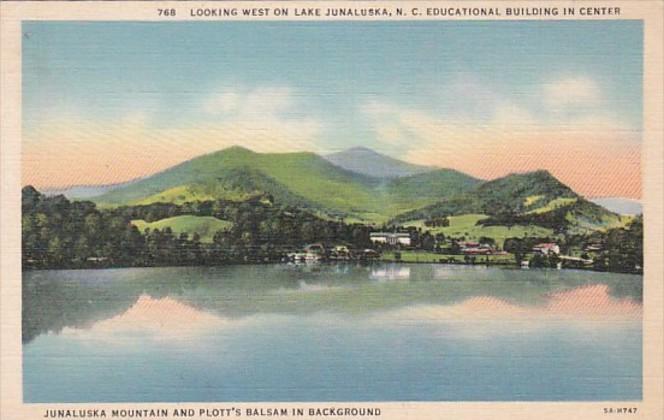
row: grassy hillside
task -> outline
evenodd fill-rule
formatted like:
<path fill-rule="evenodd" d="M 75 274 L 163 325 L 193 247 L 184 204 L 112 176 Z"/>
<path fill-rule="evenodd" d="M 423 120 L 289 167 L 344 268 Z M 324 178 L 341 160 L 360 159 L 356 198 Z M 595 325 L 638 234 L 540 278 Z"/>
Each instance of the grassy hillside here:
<path fill-rule="evenodd" d="M 317 204 L 310 201 L 294 193 L 282 184 L 258 170 L 247 167 L 226 168 L 213 178 L 199 180 L 192 183 L 171 188 L 133 202 L 130 204 L 149 204 L 159 202 L 169 202 L 179 204 L 194 201 L 202 201 L 220 199 L 232 201 L 243 201 L 269 192 L 277 201 L 298 207 L 317 208 Z"/>
<path fill-rule="evenodd" d="M 626 219 L 586 200 L 581 197 L 546 171 L 536 171 L 523 174 L 514 174 L 478 185 L 470 191 L 446 198 L 434 204 L 412 211 L 403 213 L 394 218 L 394 223 L 411 223 L 415 221 L 421 221 L 434 217 L 467 215 L 464 220 L 471 222 L 472 215 L 483 214 L 486 218 L 476 219 L 472 222 L 478 225 L 475 229 L 466 228 L 473 231 L 471 236 L 482 233 L 498 239 L 522 234 L 544 236 L 548 233 L 585 233 L 592 231 L 624 226 Z M 452 233 L 451 227 L 444 228 Z M 459 234 L 458 229 L 453 234 Z"/>
<path fill-rule="evenodd" d="M 455 196 L 466 192 L 478 185 L 481 181 L 457 171 L 448 169 L 440 169 L 421 174 L 398 178 L 390 181 L 381 192 L 387 196 L 388 208 L 388 214 L 396 214 L 428 205 L 445 197 Z"/>
<path fill-rule="evenodd" d="M 184 215 L 170 218 L 164 219 L 149 223 L 142 220 L 133 220 L 132 223 L 142 232 L 149 228 L 151 230 L 157 229 L 162 230 L 169 226 L 176 236 L 182 233 L 188 233 L 191 237 L 194 233 L 198 233 L 202 242 L 211 243 L 213 239 L 214 233 L 220 230 L 225 230 L 230 228 L 232 224 L 230 222 L 207 216 L 198 216 Z"/>
<path fill-rule="evenodd" d="M 474 221 L 478 226 L 472 235 L 501 237 L 546 233 L 541 229 L 583 233 L 587 231 L 622 226 L 624 222 L 621 217 L 585 200 L 546 171 L 542 170 L 523 174 L 512 174 L 492 181 L 484 182 L 454 170 L 444 169 L 389 179 L 371 177 L 346 170 L 313 153 L 256 153 L 240 147 L 233 147 L 190 160 L 160 173 L 107 193 L 95 199 L 98 204 L 108 206 L 147 204 L 159 202 L 181 203 L 219 199 L 242 201 L 259 195 L 270 194 L 276 203 L 307 209 L 322 217 L 341 217 L 362 222 L 384 223 L 389 221 L 400 224 L 442 216 L 487 215 L 486 219 Z M 513 232 L 517 225 L 523 227 L 523 231 Z M 508 232 L 500 231 L 499 226 L 507 227 Z M 527 228 L 538 225 L 542 229 Z"/>
<path fill-rule="evenodd" d="M 552 211 L 563 213 L 568 225 L 567 231 L 571 233 L 580 233 L 585 234 L 594 231 L 605 231 L 611 229 L 625 227 L 633 218 L 629 216 L 622 216 L 607 210 L 603 207 L 584 199 L 580 199 L 575 203 L 568 207 L 560 207 Z"/>
<path fill-rule="evenodd" d="M 531 210 L 526 211 L 525 214 L 539 214 L 544 213 L 555 210 L 559 208 L 572 206 L 576 203 L 578 199 L 574 198 L 561 197 L 552 200 L 547 203 L 539 199 L 538 204 L 542 201 L 542 207 L 538 207 Z M 532 205 L 529 207 L 533 207 Z"/>
<path fill-rule="evenodd" d="M 523 174 L 513 174 L 488 182 L 476 184 L 476 187 L 466 192 L 446 197 L 436 203 L 411 212 L 404 213 L 396 217 L 395 221 L 408 221 L 448 215 L 475 214 L 479 213 L 490 215 L 509 213 L 519 214 L 547 206 L 552 202 L 557 205 L 579 197 L 570 188 L 561 183 L 547 171 L 537 171 Z"/>
<path fill-rule="evenodd" d="M 600 231 L 625 226 L 630 218 L 615 214 L 579 196 L 577 199 L 558 199 L 551 202 L 559 202 L 554 205 L 548 204 L 547 206 L 519 214 L 499 214 L 480 221 L 479 224 L 490 225 L 508 225 L 513 224 L 536 225 L 552 229 L 557 233 L 585 234 L 594 231 Z"/>
<path fill-rule="evenodd" d="M 260 154 L 238 147 L 234 147 L 194 159 L 123 188 L 109 192 L 94 200 L 101 205 L 108 206 L 146 204 L 161 202 L 183 203 L 188 201 L 222 199 L 241 201 L 259 194 L 270 193 L 278 203 L 310 209 L 333 216 L 354 217 L 364 221 L 383 222 L 393 215 L 436 202 L 443 197 L 459 193 L 473 187 L 480 181 L 461 173 L 450 170 L 440 170 L 393 180 L 382 180 L 344 170 L 313 153 Z"/>
<path fill-rule="evenodd" d="M 504 212 L 513 212 L 520 213 L 540 207 L 540 203 L 548 203 L 559 198 L 578 198 L 577 194 L 550 174 L 548 171 L 541 170 L 522 174 L 513 174 L 479 185 L 477 189 L 473 191 L 473 195 L 488 214 L 496 214 Z M 537 200 L 532 199 L 537 196 Z"/>
<path fill-rule="evenodd" d="M 553 230 L 548 228 L 534 225 L 524 225 L 504 226 L 500 225 L 490 226 L 486 226 L 476 223 L 489 218 L 489 216 L 482 214 L 464 214 L 466 215 L 452 216 L 449 217 L 449 226 L 432 228 L 424 226 L 423 220 L 414 221 L 406 223 L 406 226 L 412 226 L 428 230 L 433 234 L 441 233 L 448 237 L 463 238 L 469 241 L 476 241 L 483 237 L 489 237 L 495 239 L 497 245 L 501 248 L 506 238 L 527 236 L 532 237 L 549 237 L 553 235 Z"/>
<path fill-rule="evenodd" d="M 259 192 L 267 192 L 279 197 L 286 204 L 329 208 L 334 211 L 350 212 L 355 210 L 376 211 L 381 205 L 374 200 L 373 188 L 377 180 L 338 168 L 313 153 L 260 154 L 240 147 L 233 147 L 188 161 L 129 186 L 100 196 L 95 201 L 102 204 L 113 205 L 146 203 L 167 200 L 171 202 L 182 202 L 193 199 L 222 198 L 242 200 Z"/>

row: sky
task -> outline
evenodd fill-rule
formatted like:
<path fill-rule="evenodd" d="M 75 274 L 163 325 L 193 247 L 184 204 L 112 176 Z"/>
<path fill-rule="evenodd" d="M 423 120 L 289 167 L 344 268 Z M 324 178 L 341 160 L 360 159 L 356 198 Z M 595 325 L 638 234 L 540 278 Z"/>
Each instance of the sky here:
<path fill-rule="evenodd" d="M 23 183 L 45 188 L 116 183 L 151 174 L 188 159 L 237 144 L 259 152 L 309 151 L 324 154 L 362 145 L 408 162 L 456 169 L 485 180 L 516 172 L 546 169 L 586 197 L 615 196 L 641 198 L 640 158 L 642 135 L 642 21 L 608 21 L 241 22 L 23 22 Z"/>

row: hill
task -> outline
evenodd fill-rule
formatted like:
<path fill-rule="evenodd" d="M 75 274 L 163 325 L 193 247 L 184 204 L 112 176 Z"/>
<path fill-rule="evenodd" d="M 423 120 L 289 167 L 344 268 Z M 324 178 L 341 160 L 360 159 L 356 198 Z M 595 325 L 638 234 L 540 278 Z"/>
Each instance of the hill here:
<path fill-rule="evenodd" d="M 492 238 L 498 246 L 502 248 L 505 239 L 513 237 L 549 237 L 553 235 L 553 229 L 532 224 L 522 225 L 487 225 L 480 223 L 490 218 L 490 216 L 479 214 L 465 214 L 461 215 L 448 217 L 449 222 L 449 226 L 429 227 L 425 226 L 422 220 L 407 222 L 404 226 L 411 226 L 429 231 L 433 234 L 441 233 L 448 237 L 454 237 L 458 238 L 462 237 L 466 240 L 479 242 L 483 238 Z"/>
<path fill-rule="evenodd" d="M 398 224 L 444 216 L 456 216 L 468 214 L 482 214 L 488 216 L 476 222 L 485 226 L 508 226 L 519 225 L 526 226 L 533 225 L 549 228 L 559 232 L 578 233 L 620 226 L 625 223 L 624 218 L 581 197 L 546 171 L 541 170 L 522 174 L 513 174 L 491 181 L 479 184 L 471 190 L 448 197 L 434 204 L 413 211 L 402 213 L 391 221 Z"/>
<path fill-rule="evenodd" d="M 563 198 L 579 198 L 569 187 L 561 183 L 547 171 L 536 171 L 523 174 L 512 174 L 498 179 L 483 183 L 479 183 L 473 188 L 462 193 L 449 196 L 435 203 L 412 212 L 408 212 L 395 217 L 394 221 L 405 221 L 450 215 L 471 214 L 475 213 L 493 215 L 504 213 L 520 213 L 533 210 L 548 205 L 551 201 Z"/>
<path fill-rule="evenodd" d="M 144 179 L 129 186 L 112 191 L 96 198 L 95 202 L 106 205 L 138 204 L 158 201 L 181 202 L 200 199 L 223 198 L 241 200 L 259 193 L 271 193 L 283 203 L 302 207 L 325 208 L 334 211 L 350 211 L 356 208 L 376 210 L 378 205 L 372 201 L 372 188 L 377 182 L 370 178 L 341 169 L 312 153 L 261 154 L 239 147 L 233 147 L 196 158 Z"/>
<path fill-rule="evenodd" d="M 445 197 L 455 196 L 469 191 L 483 182 L 453 169 L 438 169 L 429 172 L 392 179 L 385 183 L 380 193 L 386 195 L 389 203 L 389 214 L 397 214 L 405 209 L 414 209 L 434 203 Z"/>
<path fill-rule="evenodd" d="M 461 193 L 476 185 L 480 181 L 459 172 L 450 170 L 439 170 L 397 179 L 381 179 L 349 171 L 334 165 L 325 159 L 313 153 L 258 153 L 239 147 L 233 147 L 196 158 L 122 188 L 116 189 L 93 199 L 100 205 L 109 206 L 148 204 L 156 202 L 184 203 L 188 201 L 222 199 L 241 201 L 261 194 L 271 194 L 277 203 L 308 209 L 334 217 L 350 217 L 373 222 L 383 222 L 393 215 L 433 203 L 446 196 Z"/>
<path fill-rule="evenodd" d="M 390 222 L 399 224 L 450 215 L 479 214 L 488 216 L 478 222 L 486 226 L 535 225 L 558 231 L 581 232 L 619 226 L 625 222 L 622 217 L 584 199 L 545 170 L 510 175 L 486 182 L 451 169 L 438 169 L 406 176 L 378 178 L 344 169 L 313 153 L 258 153 L 239 147 L 233 147 L 196 158 L 159 173 L 106 193 L 93 199 L 99 204 L 105 206 L 136 205 L 160 202 L 180 203 L 221 199 L 233 201 L 243 201 L 257 196 L 270 195 L 277 204 L 308 210 L 320 216 L 374 223 Z M 380 155 L 362 148 L 361 153 Z"/>
<path fill-rule="evenodd" d="M 97 185 L 77 185 L 63 188 L 47 189 L 42 192 L 44 195 L 49 196 L 63 195 L 69 199 L 88 199 L 99 196 L 103 194 L 119 188 L 127 186 L 138 181 L 139 180 L 132 180 L 120 183 Z"/>
<path fill-rule="evenodd" d="M 394 178 L 413 175 L 433 170 L 434 168 L 407 163 L 376 152 L 368 148 L 362 147 L 355 147 L 340 152 L 327 155 L 323 157 L 333 164 L 341 168 L 357 173 L 377 178 Z"/>

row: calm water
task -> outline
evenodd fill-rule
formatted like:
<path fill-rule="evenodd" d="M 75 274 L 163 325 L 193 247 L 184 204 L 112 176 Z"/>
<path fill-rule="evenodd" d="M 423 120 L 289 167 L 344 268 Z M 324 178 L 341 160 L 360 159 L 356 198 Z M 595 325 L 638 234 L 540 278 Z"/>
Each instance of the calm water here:
<path fill-rule="evenodd" d="M 30 402 L 286 401 L 358 401 L 639 400 L 642 394 L 642 277 L 596 272 L 527 270 L 458 266 L 392 264 L 367 266 L 331 265 L 312 267 L 273 265 L 203 268 L 160 268 L 25 272 L 23 283 L 24 400 Z"/>

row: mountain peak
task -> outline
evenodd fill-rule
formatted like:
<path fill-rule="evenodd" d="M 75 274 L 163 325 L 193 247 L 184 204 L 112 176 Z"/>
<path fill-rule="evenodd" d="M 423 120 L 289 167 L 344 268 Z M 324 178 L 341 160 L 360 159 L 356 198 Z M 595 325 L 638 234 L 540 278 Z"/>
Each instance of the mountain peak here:
<path fill-rule="evenodd" d="M 395 178 L 417 174 L 430 171 L 432 168 L 409 163 L 385 155 L 363 146 L 356 146 L 351 148 L 324 156 L 325 159 L 331 163 L 346 170 L 376 178 Z"/>
<path fill-rule="evenodd" d="M 354 146 L 343 151 L 340 153 L 362 153 L 381 154 L 374 150 L 364 146 Z"/>
<path fill-rule="evenodd" d="M 242 146 L 237 145 L 233 145 L 216 151 L 210 152 L 204 155 L 196 157 L 189 161 L 184 162 L 189 162 L 206 161 L 218 159 L 220 158 L 225 159 L 242 159 L 250 157 L 257 154 L 257 153 L 249 149 Z"/>
<path fill-rule="evenodd" d="M 524 175 L 526 175 L 543 178 L 554 178 L 555 180 L 555 176 L 552 173 L 545 169 L 539 169 L 537 170 L 536 170 L 524 173 Z"/>
<path fill-rule="evenodd" d="M 232 152 L 251 153 L 255 153 L 255 152 L 245 147 L 238 145 L 235 145 L 231 146 L 221 150 L 221 152 Z"/>
<path fill-rule="evenodd" d="M 542 169 L 523 173 L 514 173 L 487 182 L 480 186 L 478 190 L 482 195 L 489 196 L 495 195 L 497 191 L 508 192 L 512 199 L 519 198 L 515 201 L 521 201 L 527 197 L 540 195 L 549 200 L 561 197 L 566 197 L 575 198 L 579 196 L 570 188 L 559 180 L 548 171 Z"/>

